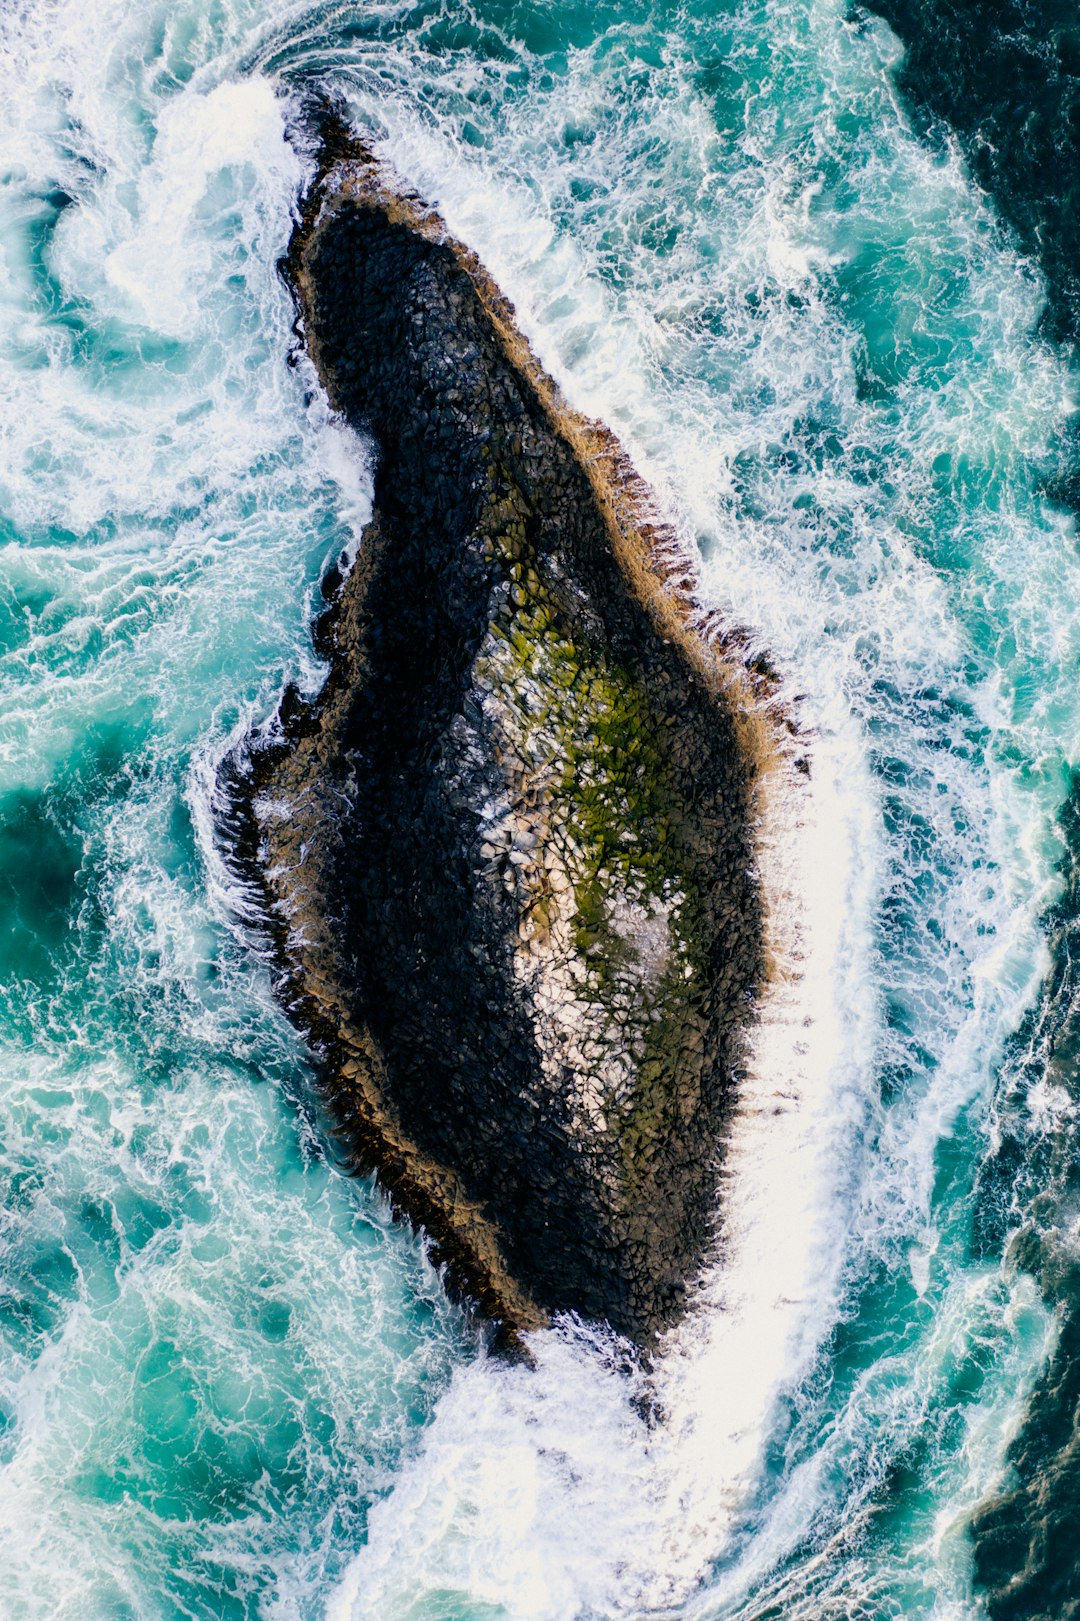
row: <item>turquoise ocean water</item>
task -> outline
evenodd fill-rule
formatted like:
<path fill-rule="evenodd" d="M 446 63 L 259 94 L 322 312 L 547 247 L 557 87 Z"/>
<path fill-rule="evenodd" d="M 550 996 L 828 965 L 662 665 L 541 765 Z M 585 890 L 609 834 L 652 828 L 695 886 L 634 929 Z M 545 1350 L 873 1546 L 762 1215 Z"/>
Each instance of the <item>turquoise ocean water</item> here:
<path fill-rule="evenodd" d="M 830 0 L 568 4 L 258 0 L 10 0 L 0 10 L 0 1598 L 3 1618 L 321 1617 L 386 1621 L 966 1617 L 985 1613 L 973 1563 L 972 1514 L 1010 1479 L 1010 1451 L 1063 1321 L 1011 1236 L 1039 1219 L 1070 1241 L 1072 1210 L 1029 1206 L 1034 1189 L 999 1172 L 1003 1142 L 1030 1164 L 1073 1129 L 1072 1073 L 1042 1051 L 1069 888 L 1069 809 L 1080 752 L 1080 557 L 1065 505 L 1077 401 L 1069 351 L 1046 336 L 1044 285 L 947 132 L 932 140 L 896 87 L 902 47 L 885 24 Z M 213 773 L 229 743 L 271 712 L 286 680 L 319 684 L 307 627 L 323 567 L 357 542 L 370 506 L 367 449 L 331 418 L 304 360 L 291 364 L 293 310 L 277 271 L 305 173 L 286 132 L 312 83 L 341 94 L 357 124 L 487 262 L 570 399 L 612 422 L 702 561 L 710 600 L 769 647 L 811 739 L 812 783 L 775 837 L 774 868 L 790 882 L 791 975 L 759 1038 L 759 1070 L 787 1102 L 746 1118 L 733 1160 L 727 1258 L 655 1375 L 667 1422 L 648 1430 L 616 1346 L 574 1323 L 537 1337 L 535 1369 L 501 1365 L 374 1188 L 337 1173 L 309 1104 L 307 1054 L 273 998 L 270 973 L 214 838 Z"/>

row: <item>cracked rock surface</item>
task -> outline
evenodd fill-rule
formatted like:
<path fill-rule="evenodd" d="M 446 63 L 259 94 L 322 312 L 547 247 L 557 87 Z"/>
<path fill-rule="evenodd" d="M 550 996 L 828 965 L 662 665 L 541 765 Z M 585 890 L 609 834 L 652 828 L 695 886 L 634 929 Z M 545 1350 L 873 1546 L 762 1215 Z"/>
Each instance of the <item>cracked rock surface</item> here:
<path fill-rule="evenodd" d="M 333 131 L 289 259 L 308 346 L 333 405 L 376 445 L 375 513 L 349 576 L 331 575 L 316 638 L 331 667 L 325 687 L 310 705 L 287 692 L 277 725 L 231 761 L 241 840 L 276 920 L 286 999 L 322 1054 L 327 1107 L 353 1163 L 378 1174 L 399 1206 L 428 1229 L 457 1282 L 513 1334 L 564 1310 L 606 1322 L 644 1346 L 677 1317 L 716 1234 L 718 1167 L 748 1017 L 763 974 L 762 926 L 751 839 L 753 765 L 730 701 L 691 631 L 646 495 L 610 434 L 566 408 L 513 325 L 513 313 L 474 259 L 417 200 L 394 188 L 361 148 Z"/>

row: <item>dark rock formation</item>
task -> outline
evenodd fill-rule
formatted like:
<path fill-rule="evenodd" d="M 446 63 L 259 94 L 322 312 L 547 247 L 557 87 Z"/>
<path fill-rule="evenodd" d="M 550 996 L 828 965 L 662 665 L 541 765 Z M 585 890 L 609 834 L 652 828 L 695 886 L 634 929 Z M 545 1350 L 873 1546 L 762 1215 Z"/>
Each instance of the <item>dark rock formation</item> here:
<path fill-rule="evenodd" d="M 458 1282 L 512 1333 L 564 1310 L 607 1322 L 644 1345 L 678 1314 L 714 1234 L 719 1151 L 745 1027 L 765 966 L 751 837 L 757 720 L 737 713 L 728 693 L 754 679 L 697 633 L 674 538 L 647 515 L 647 497 L 609 433 L 567 409 L 513 325 L 512 312 L 477 262 L 418 201 L 390 187 L 368 155 L 330 121 L 321 171 L 289 254 L 307 345 L 335 407 L 377 445 L 376 512 L 349 577 L 332 574 L 316 638 L 331 667 L 326 686 L 310 706 L 287 692 L 277 726 L 231 763 L 235 802 L 247 819 L 241 839 L 277 917 L 287 998 L 323 1056 L 327 1106 L 356 1166 L 376 1170 L 398 1205 L 428 1229 Z"/>

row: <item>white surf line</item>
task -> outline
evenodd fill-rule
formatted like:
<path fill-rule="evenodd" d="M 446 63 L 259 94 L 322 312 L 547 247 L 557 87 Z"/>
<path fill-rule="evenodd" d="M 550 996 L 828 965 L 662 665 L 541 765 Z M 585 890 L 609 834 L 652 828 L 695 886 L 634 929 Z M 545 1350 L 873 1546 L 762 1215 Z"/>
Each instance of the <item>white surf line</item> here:
<path fill-rule="evenodd" d="M 841 740 L 818 735 L 802 751 L 810 758 L 809 782 L 790 768 L 777 770 L 766 784 L 759 833 L 759 874 L 765 896 L 774 969 L 751 1034 L 750 1055 L 724 1148 L 719 1208 L 721 1255 L 702 1279 L 694 1312 L 669 1338 L 655 1376 L 656 1395 L 669 1416 L 673 1471 L 679 1480 L 688 1536 L 699 1535 L 712 1560 L 722 1555 L 736 1516 L 760 1479 L 764 1452 L 778 1399 L 801 1380 L 836 1319 L 840 1271 L 860 1160 L 865 1078 L 872 1066 L 876 1008 L 865 966 L 873 955 L 871 929 L 876 886 L 873 865 L 859 861 L 874 797 L 851 790 L 852 759 Z M 801 1512 L 795 1524 L 754 1539 L 752 1562 L 766 1569 L 806 1522 Z M 735 1583 L 742 1588 L 748 1573 L 743 1565 Z"/>

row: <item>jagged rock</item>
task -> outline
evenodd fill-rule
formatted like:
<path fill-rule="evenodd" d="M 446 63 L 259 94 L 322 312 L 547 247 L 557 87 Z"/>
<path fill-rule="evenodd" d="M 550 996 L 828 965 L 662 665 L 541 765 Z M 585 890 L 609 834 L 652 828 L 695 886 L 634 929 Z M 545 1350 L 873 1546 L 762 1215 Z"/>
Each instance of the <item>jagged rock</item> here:
<path fill-rule="evenodd" d="M 331 663 L 326 686 L 310 705 L 287 693 L 276 729 L 250 742 L 229 767 L 245 822 L 240 842 L 276 917 L 287 1003 L 320 1047 L 329 1113 L 354 1164 L 377 1171 L 398 1205 L 429 1230 L 457 1281 L 512 1332 L 572 1310 L 647 1344 L 677 1315 L 714 1234 L 718 1161 L 746 1024 L 765 969 L 751 833 L 756 731 L 745 711 L 752 683 L 694 633 L 685 562 L 611 434 L 567 408 L 513 324 L 513 312 L 473 256 L 330 119 L 319 173 L 288 258 L 308 348 L 334 406 L 377 445 L 375 512 L 351 574 L 331 570 L 316 641 Z"/>

